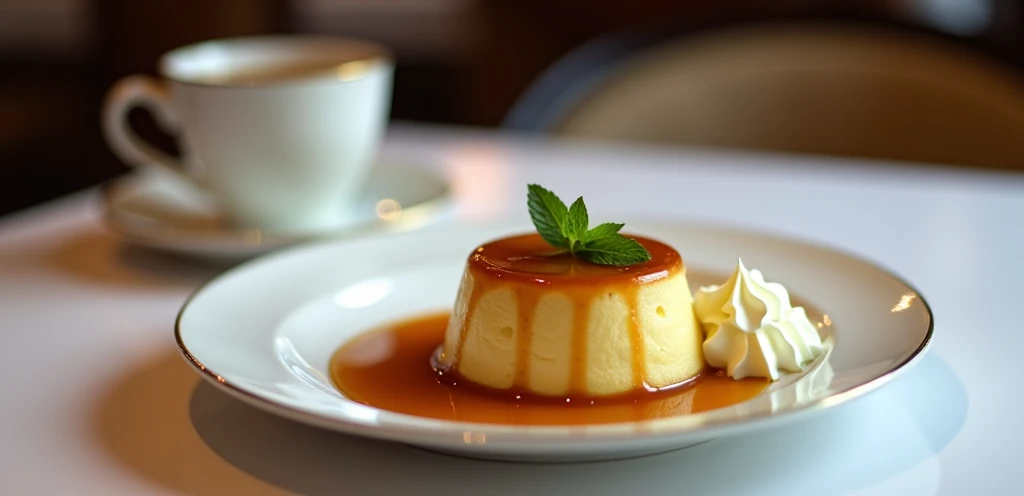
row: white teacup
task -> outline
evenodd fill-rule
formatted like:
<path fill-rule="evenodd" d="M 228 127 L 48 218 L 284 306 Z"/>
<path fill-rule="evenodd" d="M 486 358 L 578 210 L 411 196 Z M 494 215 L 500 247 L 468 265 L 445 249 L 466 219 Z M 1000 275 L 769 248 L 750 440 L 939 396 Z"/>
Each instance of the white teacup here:
<path fill-rule="evenodd" d="M 237 226 L 288 231 L 316 231 L 342 226 L 349 220 L 352 205 L 373 164 L 389 113 L 393 66 L 388 51 L 380 45 L 356 39 L 304 36 L 271 36 L 210 41 L 176 49 L 161 57 L 159 68 L 163 81 L 136 74 L 121 80 L 109 91 L 103 112 L 103 128 L 108 143 L 119 158 L 132 166 L 161 168 L 212 194 Z M 128 126 L 127 113 L 138 105 L 152 111 L 160 126 L 177 137 L 182 156 L 180 161 L 141 140 Z"/>

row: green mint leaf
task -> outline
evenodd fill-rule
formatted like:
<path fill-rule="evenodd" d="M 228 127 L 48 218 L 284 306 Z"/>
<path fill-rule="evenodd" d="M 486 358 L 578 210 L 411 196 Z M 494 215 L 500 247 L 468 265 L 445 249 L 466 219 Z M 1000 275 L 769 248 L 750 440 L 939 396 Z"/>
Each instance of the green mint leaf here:
<path fill-rule="evenodd" d="M 625 224 L 620 223 L 603 223 L 586 232 L 582 238 L 583 243 L 614 235 L 618 233 Z"/>
<path fill-rule="evenodd" d="M 582 197 L 579 197 L 568 209 L 565 225 L 563 227 L 563 235 L 569 240 L 571 253 L 577 250 L 577 245 L 581 243 L 587 231 L 589 220 L 586 206 Z"/>
<path fill-rule="evenodd" d="M 564 234 L 566 219 L 568 212 L 566 205 L 552 192 L 536 184 L 529 184 L 528 189 L 528 208 L 531 219 L 538 232 L 546 242 L 557 248 L 571 249 L 572 245 Z"/>
<path fill-rule="evenodd" d="M 618 223 L 605 223 L 588 230 L 589 224 L 589 215 L 583 197 L 578 198 L 569 208 L 552 192 L 536 184 L 529 184 L 528 189 L 528 209 L 532 220 L 538 232 L 547 243 L 591 263 L 615 266 L 626 266 L 645 262 L 651 259 L 650 253 L 638 242 L 619 234 L 624 224 Z"/>
<path fill-rule="evenodd" d="M 634 240 L 618 234 L 597 238 L 583 243 L 582 248 L 575 254 L 589 262 L 602 265 L 627 266 L 645 262 L 651 259 L 651 255 L 641 244 Z"/>

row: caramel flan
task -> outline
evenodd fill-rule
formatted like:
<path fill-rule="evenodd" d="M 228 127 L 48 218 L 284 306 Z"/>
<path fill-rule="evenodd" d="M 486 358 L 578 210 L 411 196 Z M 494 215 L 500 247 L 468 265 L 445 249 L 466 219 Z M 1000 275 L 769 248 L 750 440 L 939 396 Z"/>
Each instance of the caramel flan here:
<path fill-rule="evenodd" d="M 439 372 L 494 389 L 519 391 L 544 396 L 585 397 L 608 396 L 646 389 L 659 389 L 681 384 L 697 376 L 704 367 L 701 330 L 692 308 L 692 298 L 680 253 L 659 241 L 633 236 L 652 256 L 647 262 L 626 266 L 595 265 L 553 248 L 538 234 L 526 234 L 486 243 L 473 251 L 467 262 L 443 344 L 435 360 Z"/>

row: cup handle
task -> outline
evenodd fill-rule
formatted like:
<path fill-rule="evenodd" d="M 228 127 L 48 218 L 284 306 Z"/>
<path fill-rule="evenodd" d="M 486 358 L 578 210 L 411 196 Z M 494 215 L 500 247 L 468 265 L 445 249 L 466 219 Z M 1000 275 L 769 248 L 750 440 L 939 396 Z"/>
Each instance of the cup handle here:
<path fill-rule="evenodd" d="M 130 110 L 136 107 L 144 108 L 153 114 L 159 127 L 168 132 L 175 132 L 178 126 L 167 88 L 163 83 L 151 77 L 140 75 L 132 75 L 119 80 L 107 94 L 103 106 L 102 125 L 105 138 L 114 153 L 120 160 L 133 167 L 155 167 L 179 179 L 202 189 L 202 185 L 188 173 L 186 167 L 178 160 L 146 142 L 131 129 L 127 118 Z"/>

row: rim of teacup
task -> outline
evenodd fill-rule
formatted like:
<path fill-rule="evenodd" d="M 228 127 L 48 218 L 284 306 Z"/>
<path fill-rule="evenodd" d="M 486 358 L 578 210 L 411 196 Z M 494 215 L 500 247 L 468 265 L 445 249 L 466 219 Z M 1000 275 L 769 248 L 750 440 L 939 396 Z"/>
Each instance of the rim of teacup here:
<path fill-rule="evenodd" d="M 290 85 L 303 82 L 330 80 L 338 82 L 355 81 L 369 76 L 374 68 L 392 63 L 393 56 L 390 50 L 382 44 L 363 38 L 322 35 L 260 35 L 206 40 L 172 49 L 160 57 L 158 65 L 160 75 L 165 79 L 184 85 L 218 88 L 259 88 Z M 297 76 L 261 82 L 213 81 L 212 74 L 226 72 L 224 62 L 228 57 L 244 62 L 235 65 L 234 69 L 288 60 L 318 64 L 323 62 L 323 68 L 309 71 Z"/>

